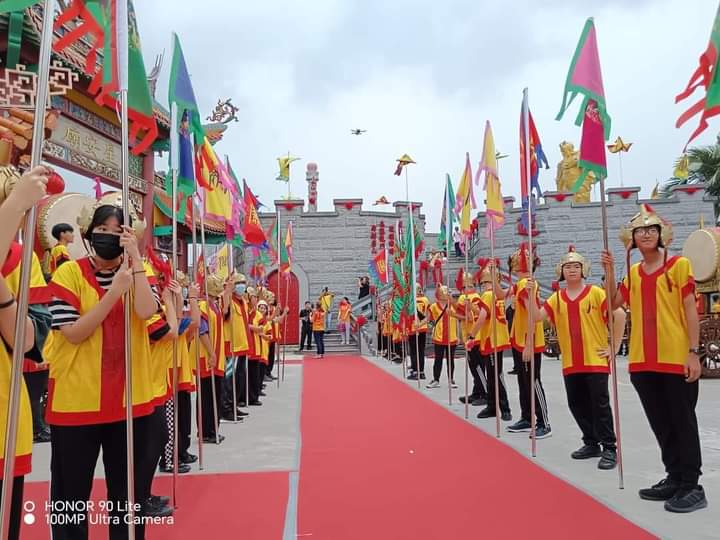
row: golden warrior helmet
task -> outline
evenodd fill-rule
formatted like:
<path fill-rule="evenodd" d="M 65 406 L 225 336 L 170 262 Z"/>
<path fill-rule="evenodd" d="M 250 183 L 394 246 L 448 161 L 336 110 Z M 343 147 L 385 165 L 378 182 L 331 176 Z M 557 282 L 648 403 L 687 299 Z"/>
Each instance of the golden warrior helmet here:
<path fill-rule="evenodd" d="M 259 296 L 258 295 L 257 290 L 253 287 L 248 287 L 246 290 L 247 295 L 250 297 L 254 296 L 255 297 Z"/>
<path fill-rule="evenodd" d="M 667 221 L 661 218 L 648 203 L 640 205 L 640 212 L 635 215 L 628 223 L 621 228 L 619 238 L 627 249 L 630 250 L 636 247 L 633 236 L 634 230 L 639 228 L 652 226 L 654 225 L 660 227 L 660 233 L 659 246 L 665 248 L 671 243 L 673 236 L 672 225 Z"/>
<path fill-rule="evenodd" d="M 535 251 L 535 249 L 533 245 L 532 268 L 530 262 L 530 256 L 529 247 L 527 242 L 523 242 L 518 249 L 509 257 L 508 262 L 509 269 L 513 273 L 528 273 L 533 271 L 533 268 L 540 265 L 540 260 Z"/>
<path fill-rule="evenodd" d="M 245 275 L 237 272 L 233 274 L 231 278 L 233 283 L 235 284 L 242 283 L 247 283 L 247 280 Z"/>
<path fill-rule="evenodd" d="M 214 297 L 219 297 L 223 295 L 224 289 L 224 283 L 222 278 L 216 274 L 211 273 L 206 276 L 206 281 L 207 292 L 209 296 Z"/>
<path fill-rule="evenodd" d="M 494 267 L 497 281 L 499 277 L 499 258 L 494 260 L 487 258 L 480 258 L 477 262 L 479 266 L 479 270 L 475 275 L 476 282 L 479 284 L 492 283 L 492 273 Z"/>
<path fill-rule="evenodd" d="M 177 280 L 178 284 L 182 287 L 189 287 L 190 285 L 190 280 L 187 274 L 186 274 L 180 270 L 177 270 L 176 274 L 177 276 Z"/>
<path fill-rule="evenodd" d="M 564 265 L 571 263 L 580 263 L 582 267 L 582 277 L 587 278 L 590 274 L 590 262 L 583 256 L 575 251 L 575 246 L 570 245 L 567 252 L 560 260 L 556 267 L 556 276 L 559 281 L 563 281 L 562 269 Z"/>
<path fill-rule="evenodd" d="M 436 289 L 436 298 L 439 300 L 449 300 L 450 294 L 449 288 L 445 285 L 439 285 Z"/>
<path fill-rule="evenodd" d="M 77 217 L 77 224 L 79 225 L 82 235 L 85 236 L 94 216 L 96 210 L 102 206 L 115 206 L 122 209 L 122 192 L 110 192 L 105 194 L 90 207 L 86 207 L 81 210 L 80 216 Z M 131 200 L 129 206 L 131 228 L 139 240 L 144 234 L 146 226 L 146 220 L 139 220 L 138 210 Z"/>

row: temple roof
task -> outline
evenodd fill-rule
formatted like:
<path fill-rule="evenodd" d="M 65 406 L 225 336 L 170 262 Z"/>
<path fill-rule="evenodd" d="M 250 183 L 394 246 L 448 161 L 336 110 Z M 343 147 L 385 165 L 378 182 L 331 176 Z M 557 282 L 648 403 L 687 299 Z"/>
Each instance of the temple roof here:
<path fill-rule="evenodd" d="M 85 79 L 89 79 L 84 70 L 86 56 L 91 47 L 87 39 L 81 39 L 60 53 L 53 51 L 52 58 L 62 61 L 66 65 Z M 26 14 L 23 31 L 23 41 L 27 40 L 32 43 L 35 47 L 39 47 L 39 43 L 42 30 L 43 7 L 40 3 L 25 10 Z M 166 130 L 170 130 L 170 115 L 160 104 L 154 101 L 153 110 L 158 126 Z M 9 14 L 2 14 L 0 18 L 0 32 L 7 32 L 9 18 Z M 70 30 L 66 25 L 54 31 L 54 41 Z M 97 65 L 102 66 L 102 51 L 99 51 L 97 57 Z"/>

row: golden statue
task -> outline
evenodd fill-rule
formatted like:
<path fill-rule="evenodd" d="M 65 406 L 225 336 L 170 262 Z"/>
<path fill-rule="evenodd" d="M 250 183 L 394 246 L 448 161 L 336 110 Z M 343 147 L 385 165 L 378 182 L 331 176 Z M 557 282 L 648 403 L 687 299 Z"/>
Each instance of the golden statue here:
<path fill-rule="evenodd" d="M 559 146 L 562 154 L 562 159 L 557 168 L 556 184 L 558 192 L 571 192 L 575 183 L 580 176 L 582 171 L 578 165 L 579 155 L 579 151 L 575 150 L 573 144 L 564 140 Z M 582 185 L 573 198 L 573 202 L 578 203 L 586 203 L 590 202 L 591 188 L 596 179 L 594 173 L 590 171 Z"/>

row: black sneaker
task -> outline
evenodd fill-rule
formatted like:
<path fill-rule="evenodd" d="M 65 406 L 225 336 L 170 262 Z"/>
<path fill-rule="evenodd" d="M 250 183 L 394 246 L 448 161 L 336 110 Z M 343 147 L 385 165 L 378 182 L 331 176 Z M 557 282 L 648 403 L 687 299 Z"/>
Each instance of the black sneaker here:
<path fill-rule="evenodd" d="M 180 463 L 187 464 L 189 464 L 194 463 L 198 461 L 198 457 L 197 456 L 190 453 L 186 453 L 181 455 L 178 457 Z"/>
<path fill-rule="evenodd" d="M 173 474 L 173 467 L 171 463 L 167 464 L 160 462 L 159 466 L 159 470 L 164 473 Z M 191 469 L 190 465 L 179 462 L 178 465 L 178 474 L 182 474 L 189 473 Z"/>
<path fill-rule="evenodd" d="M 170 506 L 163 504 L 157 503 L 159 502 L 150 498 L 142 505 L 142 514 L 147 517 L 168 517 L 173 515 L 173 510 Z"/>
<path fill-rule="evenodd" d="M 488 418 L 492 418 L 496 417 L 496 411 L 493 409 L 488 408 L 490 407 L 486 407 L 477 414 L 477 418 L 481 419 Z"/>
<path fill-rule="evenodd" d="M 664 506 L 667 511 L 677 513 L 689 513 L 707 507 L 707 501 L 703 487 L 699 485 L 693 488 L 682 488 L 677 491 L 673 497 L 665 502 Z"/>
<path fill-rule="evenodd" d="M 218 435 L 216 440 L 215 436 L 204 436 L 203 438 L 203 442 L 207 444 L 218 444 L 222 443 L 225 439 L 226 438 L 222 435 Z"/>
<path fill-rule="evenodd" d="M 245 417 L 249 416 L 249 413 L 246 412 L 241 410 L 239 407 L 236 411 L 238 417 Z"/>
<path fill-rule="evenodd" d="M 149 499 L 153 504 L 157 505 L 161 505 L 165 506 L 169 505 L 171 500 L 170 497 L 164 496 L 151 495 Z"/>
<path fill-rule="evenodd" d="M 611 470 L 615 468 L 617 464 L 617 454 L 615 448 L 605 448 L 601 454 L 601 458 L 598 463 L 598 469 L 605 470 Z"/>
<path fill-rule="evenodd" d="M 414 372 L 411 372 L 407 377 L 408 380 L 418 380 L 418 374 Z"/>
<path fill-rule="evenodd" d="M 51 441 L 51 436 L 49 432 L 47 431 L 41 431 L 33 437 L 33 443 L 47 443 Z"/>
<path fill-rule="evenodd" d="M 420 379 L 423 380 L 427 379 L 426 378 L 426 377 L 425 373 L 421 373 L 420 375 Z"/>
<path fill-rule="evenodd" d="M 467 397 L 469 403 L 470 403 L 471 405 L 476 398 L 471 395 Z M 460 402 L 464 404 L 466 402 L 466 398 L 465 396 L 461 396 L 458 398 Z"/>
<path fill-rule="evenodd" d="M 501 420 L 507 422 L 512 420 L 512 415 L 510 411 L 502 411 L 501 414 Z"/>
<path fill-rule="evenodd" d="M 538 439 L 542 439 L 549 438 L 552 434 L 552 432 L 550 426 L 536 426 L 535 434 L 535 438 Z"/>
<path fill-rule="evenodd" d="M 519 421 L 512 425 L 507 427 L 507 431 L 514 433 L 521 432 L 529 432 L 532 426 L 530 422 L 524 419 L 520 419 Z"/>
<path fill-rule="evenodd" d="M 488 402 L 486 398 L 485 398 L 479 397 L 481 398 L 475 398 L 469 403 L 473 406 L 484 406 L 488 404 Z"/>
<path fill-rule="evenodd" d="M 640 489 L 638 493 L 641 499 L 655 501 L 666 501 L 671 499 L 679 491 L 680 487 L 679 483 L 669 478 L 666 478 L 649 488 Z"/>
<path fill-rule="evenodd" d="M 259 401 L 260 400 L 250 401 L 250 406 L 261 406 L 262 404 L 263 403 Z"/>
<path fill-rule="evenodd" d="M 571 459 L 581 460 L 593 458 L 601 456 L 601 449 L 599 445 L 588 445 L 586 444 L 577 450 L 571 453 Z"/>

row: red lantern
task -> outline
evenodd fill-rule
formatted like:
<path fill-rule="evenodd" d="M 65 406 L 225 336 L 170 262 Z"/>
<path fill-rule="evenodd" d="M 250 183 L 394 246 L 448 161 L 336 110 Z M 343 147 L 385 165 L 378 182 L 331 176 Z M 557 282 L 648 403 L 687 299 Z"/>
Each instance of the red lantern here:
<path fill-rule="evenodd" d="M 354 203 L 350 201 L 346 202 L 344 204 L 345 209 L 349 211 L 353 209 L 354 205 Z"/>

